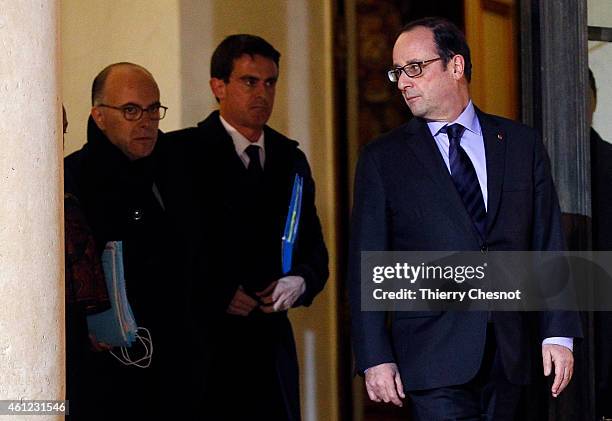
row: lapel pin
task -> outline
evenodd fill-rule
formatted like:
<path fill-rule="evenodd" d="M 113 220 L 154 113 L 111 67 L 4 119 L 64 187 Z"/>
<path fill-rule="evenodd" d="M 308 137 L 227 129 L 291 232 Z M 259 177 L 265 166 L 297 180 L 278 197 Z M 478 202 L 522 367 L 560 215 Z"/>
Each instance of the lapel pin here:
<path fill-rule="evenodd" d="M 498 140 L 501 141 L 503 140 L 503 136 L 502 133 L 498 133 L 497 136 Z"/>

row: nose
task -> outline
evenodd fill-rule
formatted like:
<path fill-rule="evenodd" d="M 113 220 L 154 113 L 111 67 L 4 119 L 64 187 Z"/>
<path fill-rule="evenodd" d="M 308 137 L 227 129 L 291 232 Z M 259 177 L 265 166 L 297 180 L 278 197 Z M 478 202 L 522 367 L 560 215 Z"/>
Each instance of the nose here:
<path fill-rule="evenodd" d="M 258 97 L 263 97 L 267 96 L 268 92 L 268 87 L 265 82 L 266 81 L 260 81 L 260 82 L 256 84 L 255 90 L 254 94 Z"/>
<path fill-rule="evenodd" d="M 158 120 L 156 120 L 152 119 L 150 114 L 147 110 L 143 110 L 143 113 L 139 121 L 140 126 L 143 127 L 151 127 L 157 124 L 158 124 Z"/>
<path fill-rule="evenodd" d="M 413 87 L 414 82 L 413 78 L 408 77 L 404 71 L 401 71 L 398 80 L 397 85 L 398 89 L 402 91 L 408 87 Z"/>

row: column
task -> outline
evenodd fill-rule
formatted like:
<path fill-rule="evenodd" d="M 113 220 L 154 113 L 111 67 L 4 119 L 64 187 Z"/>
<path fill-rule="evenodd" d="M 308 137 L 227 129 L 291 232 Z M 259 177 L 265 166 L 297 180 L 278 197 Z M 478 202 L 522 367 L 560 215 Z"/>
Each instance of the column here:
<path fill-rule="evenodd" d="M 65 394 L 64 341 L 64 283 L 62 162 L 59 36 L 59 2 L 55 0 L 0 0 L 0 297 L 0 399 L 63 399 Z M 36 420 L 60 420 L 62 416 L 37 416 Z M 30 419 L 23 416 L 0 416 L 0 420 Z"/>

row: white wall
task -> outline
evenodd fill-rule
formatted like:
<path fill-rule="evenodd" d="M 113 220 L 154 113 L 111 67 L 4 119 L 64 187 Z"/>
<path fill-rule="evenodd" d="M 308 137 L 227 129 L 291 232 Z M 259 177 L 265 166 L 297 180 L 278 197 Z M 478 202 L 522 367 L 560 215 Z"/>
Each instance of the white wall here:
<path fill-rule="evenodd" d="M 156 79 L 161 91 L 161 102 L 170 108 L 167 115 L 160 125 L 163 130 L 175 129 L 181 127 L 182 105 L 182 92 L 180 88 L 180 72 L 179 1 L 167 0 L 150 1 L 142 0 L 131 1 L 117 0 L 93 1 L 71 0 L 62 0 L 61 18 L 63 99 L 67 112 L 69 124 L 65 145 L 66 154 L 78 149 L 84 143 L 86 135 L 86 123 L 91 103 L 91 84 L 97 73 L 107 65 L 115 62 L 126 61 L 137 63 L 150 70 Z"/>

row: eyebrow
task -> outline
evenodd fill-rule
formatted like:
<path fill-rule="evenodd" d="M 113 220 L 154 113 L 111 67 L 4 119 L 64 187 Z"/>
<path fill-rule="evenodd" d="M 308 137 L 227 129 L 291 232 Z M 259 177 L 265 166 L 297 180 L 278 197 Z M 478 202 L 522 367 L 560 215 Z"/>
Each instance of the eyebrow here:
<path fill-rule="evenodd" d="M 159 100 L 152 103 L 145 107 L 133 102 L 130 102 L 120 105 L 120 107 L 133 106 L 137 106 L 141 108 L 150 108 L 151 106 L 160 105 L 161 105 L 161 102 Z"/>
<path fill-rule="evenodd" d="M 405 66 L 409 64 L 413 64 L 421 62 L 426 60 L 416 59 L 409 59 L 411 60 L 407 60 L 404 64 L 400 64 L 394 63 L 393 66 L 396 67 L 401 67 Z"/>
<path fill-rule="evenodd" d="M 262 80 L 262 79 L 256 76 L 250 75 L 244 75 L 239 77 L 239 79 L 243 80 L 250 79 L 259 80 L 257 81 Z M 265 79 L 265 81 L 269 81 L 278 80 L 278 76 L 275 76 Z"/>

